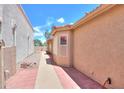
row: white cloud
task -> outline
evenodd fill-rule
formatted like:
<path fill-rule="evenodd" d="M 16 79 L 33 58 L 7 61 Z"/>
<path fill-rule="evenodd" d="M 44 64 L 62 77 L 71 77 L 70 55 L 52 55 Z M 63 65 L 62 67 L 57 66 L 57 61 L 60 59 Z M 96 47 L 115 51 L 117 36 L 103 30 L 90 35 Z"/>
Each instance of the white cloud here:
<path fill-rule="evenodd" d="M 32 28 L 36 31 L 34 32 L 40 32 L 41 26 L 36 26 Z"/>
<path fill-rule="evenodd" d="M 43 43 L 47 41 L 45 39 L 41 39 L 42 43 Z"/>
<path fill-rule="evenodd" d="M 39 26 L 36 26 L 32 28 L 35 30 L 34 35 L 34 37 L 42 37 L 43 35 L 43 31 L 40 29 L 43 27 Z"/>
<path fill-rule="evenodd" d="M 53 17 L 48 17 L 45 24 L 43 25 L 39 25 L 32 28 L 35 30 L 34 33 L 34 39 L 38 39 L 42 41 L 43 42 L 45 42 L 46 41 L 44 35 L 45 31 L 50 31 L 52 26 L 53 26 L 56 21 L 57 20 Z"/>
<path fill-rule="evenodd" d="M 75 23 L 70 23 L 70 25 L 73 25 Z"/>
<path fill-rule="evenodd" d="M 62 17 L 58 19 L 57 22 L 62 23 L 66 22 L 65 21 L 63 17 Z"/>
<path fill-rule="evenodd" d="M 41 32 L 34 32 L 34 37 L 42 37 L 43 35 L 43 33 Z"/>

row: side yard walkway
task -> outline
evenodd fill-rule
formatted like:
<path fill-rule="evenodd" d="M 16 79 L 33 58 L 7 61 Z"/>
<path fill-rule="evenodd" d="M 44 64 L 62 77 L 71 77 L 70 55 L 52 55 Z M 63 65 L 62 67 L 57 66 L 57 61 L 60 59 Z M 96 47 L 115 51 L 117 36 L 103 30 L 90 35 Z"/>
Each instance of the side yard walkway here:
<path fill-rule="evenodd" d="M 6 81 L 6 88 L 9 89 L 32 89 L 34 88 L 37 74 L 39 62 L 40 61 L 41 51 L 36 51 L 36 52 L 26 58 L 21 62 L 18 64 L 17 65 L 17 72 L 14 74 L 16 75 L 14 75 L 7 80 Z M 25 68 L 20 68 L 21 64 L 27 64 L 29 65 Z"/>
<path fill-rule="evenodd" d="M 62 68 L 73 80 L 75 82 L 81 87 L 79 88 L 86 89 L 102 89 L 103 88 L 100 84 L 88 77 L 84 74 L 80 72 L 74 68 L 72 68 L 62 67 Z"/>
<path fill-rule="evenodd" d="M 77 70 L 73 68 L 68 68 L 62 67 L 55 65 L 51 64 L 53 63 L 50 57 L 44 52 L 42 52 L 41 60 L 39 66 L 38 74 L 37 76 L 35 88 L 48 89 L 78 89 L 83 88 L 88 89 L 86 88 L 93 89 L 100 89 L 103 87 L 100 84 L 91 79 L 85 75 L 81 73 Z"/>
<path fill-rule="evenodd" d="M 57 76 L 55 71 L 54 70 L 52 65 L 47 64 L 46 60 L 48 56 L 44 54 L 46 53 L 43 51 L 41 57 L 41 61 L 40 61 L 38 73 L 36 81 L 35 88 L 42 89 L 62 89 L 63 88 L 60 82 L 59 83 L 59 78 Z"/>
<path fill-rule="evenodd" d="M 6 83 L 6 88 L 9 89 L 33 89 L 35 85 L 35 83 L 37 72 L 37 68 L 32 68 L 34 69 L 22 69 L 18 70 L 16 74 L 8 79 Z"/>
<path fill-rule="evenodd" d="M 29 62 L 29 63 L 33 61 L 34 62 L 36 62 L 37 63 L 33 66 L 26 68 L 18 68 L 18 69 L 15 75 L 9 78 L 6 82 L 6 88 L 9 89 L 42 89 L 81 89 L 101 89 L 102 87 L 101 85 L 80 72 L 74 68 L 61 67 L 53 64 L 53 62 L 50 56 L 45 53 L 47 52 L 43 51 L 41 52 L 38 53 L 40 54 L 35 54 L 29 57 L 24 60 L 25 62 Z M 39 63 L 39 67 L 38 65 Z"/>

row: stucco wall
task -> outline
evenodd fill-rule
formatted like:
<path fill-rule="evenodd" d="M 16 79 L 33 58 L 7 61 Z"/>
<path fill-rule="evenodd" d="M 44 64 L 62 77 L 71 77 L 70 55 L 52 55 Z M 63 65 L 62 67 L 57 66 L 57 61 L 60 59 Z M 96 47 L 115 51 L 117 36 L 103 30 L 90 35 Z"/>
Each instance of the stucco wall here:
<path fill-rule="evenodd" d="M 49 50 L 51 54 L 52 52 L 52 42 L 50 42 L 49 46 Z"/>
<path fill-rule="evenodd" d="M 16 47 L 15 46 L 13 47 L 4 47 L 2 48 L 3 52 L 3 56 L 4 68 L 5 72 L 4 70 L 5 74 L 5 79 L 9 79 L 8 78 L 16 73 Z"/>
<path fill-rule="evenodd" d="M 53 55 L 58 55 L 58 35 L 54 35 L 53 42 Z"/>
<path fill-rule="evenodd" d="M 35 52 L 41 51 L 43 48 L 42 46 L 35 46 L 34 49 Z"/>
<path fill-rule="evenodd" d="M 112 81 L 112 84 L 110 85 L 106 85 L 107 88 L 124 88 L 124 79 L 123 81 L 124 75 L 124 5 L 117 5 L 117 6 L 95 18 L 91 21 L 90 21 L 78 28 L 74 31 L 74 44 L 73 63 L 74 67 L 83 73 L 84 73 L 93 79 L 97 81 L 101 84 L 103 85 L 103 84 L 108 77 L 110 77 Z"/>
<path fill-rule="evenodd" d="M 52 52 L 53 48 L 52 40 L 47 43 L 47 48 L 50 53 L 54 52 L 53 51 Z"/>
<path fill-rule="evenodd" d="M 0 23 L 2 20 L 2 13 L 3 5 L 0 4 Z M 1 24 L 0 27 L 0 41 L 2 39 L 1 30 Z"/>
<path fill-rule="evenodd" d="M 18 62 L 22 60 L 26 57 L 32 53 L 33 53 L 34 49 L 33 40 L 33 33 L 32 29 L 26 20 L 22 13 L 17 6 L 17 5 L 12 4 L 10 5 L 6 5 L 8 4 L 4 5 L 3 10 L 3 15 L 2 30 L 2 37 L 5 43 L 5 46 L 8 47 L 12 47 L 13 45 L 13 34 L 12 32 L 13 20 L 15 24 L 16 22 L 17 27 L 15 31 L 16 31 L 16 61 Z M 28 39 L 29 36 L 29 41 Z"/>
<path fill-rule="evenodd" d="M 5 83 L 4 80 L 4 72 L 3 68 L 5 68 L 3 66 L 2 55 L 1 56 L 2 52 L 1 45 L 0 47 L 0 88 L 4 88 Z M 2 20 L 2 13 L 3 5 L 0 4 L 0 23 Z M 1 32 L 1 24 L 0 27 L 0 41 L 2 37 Z"/>
<path fill-rule="evenodd" d="M 2 10 L 3 6 L 4 5 L 0 4 L 0 17 L 2 17 Z"/>
<path fill-rule="evenodd" d="M 68 67 L 71 66 L 71 55 L 70 51 L 71 41 L 70 43 L 71 37 L 71 32 L 69 31 L 60 31 L 56 33 L 53 40 L 53 58 L 55 62 L 59 65 Z M 60 46 L 60 41 L 59 40 L 61 35 L 66 35 L 67 37 L 67 45 L 66 46 L 64 45 L 65 46 L 61 45 Z"/>

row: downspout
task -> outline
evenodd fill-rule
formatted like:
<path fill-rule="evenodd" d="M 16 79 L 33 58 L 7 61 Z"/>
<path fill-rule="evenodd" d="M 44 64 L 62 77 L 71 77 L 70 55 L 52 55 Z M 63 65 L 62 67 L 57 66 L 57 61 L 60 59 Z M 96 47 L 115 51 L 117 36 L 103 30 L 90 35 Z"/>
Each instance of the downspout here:
<path fill-rule="evenodd" d="M 112 82 L 110 77 L 108 77 L 105 81 L 103 85 L 102 84 L 103 88 L 105 88 L 106 84 L 111 84 Z"/>

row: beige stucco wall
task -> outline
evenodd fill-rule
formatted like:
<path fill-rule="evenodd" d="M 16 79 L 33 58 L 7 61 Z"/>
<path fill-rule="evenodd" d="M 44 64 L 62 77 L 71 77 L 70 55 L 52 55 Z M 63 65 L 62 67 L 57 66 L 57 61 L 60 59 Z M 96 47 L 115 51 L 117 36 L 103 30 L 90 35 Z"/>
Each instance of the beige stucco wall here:
<path fill-rule="evenodd" d="M 124 5 L 118 5 L 113 8 L 90 21 L 85 24 L 84 24 L 78 28 L 74 31 L 74 44 L 73 63 L 74 67 L 83 73 L 84 73 L 93 79 L 97 81 L 101 84 L 103 85 L 104 81 L 109 77 L 111 78 L 112 82 L 112 84 L 110 85 L 106 85 L 107 88 L 124 88 L 124 45 Z"/>
<path fill-rule="evenodd" d="M 70 48 L 71 44 L 70 39 L 71 41 L 71 31 L 59 31 L 54 35 L 53 42 L 53 58 L 57 65 L 58 64 L 59 65 L 68 67 L 71 66 L 71 53 L 69 52 L 71 52 Z M 60 45 L 60 41 L 59 40 L 61 35 L 66 35 L 67 37 L 67 45 L 62 46 L 64 45 Z"/>
<path fill-rule="evenodd" d="M 20 62 L 21 61 L 26 57 L 34 52 L 33 37 L 33 30 L 31 26 L 29 24 L 26 19 L 23 15 L 23 14 L 16 4 L 9 4 L 11 5 L 6 4 L 4 5 L 3 5 L 2 20 L 3 18 L 2 25 L 2 39 L 3 39 L 5 43 L 5 47 L 10 47 L 14 46 L 13 43 L 13 35 L 12 30 L 13 24 L 14 22 L 17 26 L 16 31 L 15 29 L 16 34 L 15 37 L 16 37 L 15 41 L 16 51 L 16 62 Z M 29 41 L 28 39 L 29 36 Z"/>
<path fill-rule="evenodd" d="M 0 4 L 0 21 L 2 25 L 1 24 L 0 31 L 0 41 L 3 40 L 5 44 L 5 46 L 2 46 L 2 50 L 0 47 L 0 88 L 3 88 L 4 86 L 5 74 L 3 73 L 7 71 L 7 74 L 8 72 L 7 78 L 13 75 L 16 71 L 16 62 L 20 62 L 21 61 L 26 57 L 33 53 L 34 52 L 33 35 L 33 30 L 31 26 L 26 19 L 19 7 L 15 4 Z M 15 23 L 17 26 L 15 32 L 15 36 L 14 37 L 12 29 L 14 25 Z M 14 43 L 14 38 L 15 37 L 15 42 Z"/>
<path fill-rule="evenodd" d="M 52 52 L 52 43 L 50 43 L 49 46 L 49 51 Z"/>
<path fill-rule="evenodd" d="M 16 47 L 15 46 L 13 47 L 3 47 L 2 49 L 3 51 L 2 55 L 3 54 L 4 69 L 5 75 L 5 79 L 7 79 L 11 76 L 15 74 L 16 70 Z"/>
<path fill-rule="evenodd" d="M 54 35 L 53 42 L 53 55 L 58 55 L 57 51 L 58 53 L 58 37 L 59 39 L 58 35 Z"/>
<path fill-rule="evenodd" d="M 2 12 L 3 7 L 4 6 L 0 4 L 0 22 L 2 22 L 2 18 L 3 10 Z M 2 39 L 1 28 L 1 24 L 0 27 L 0 41 Z"/>
<path fill-rule="evenodd" d="M 47 48 L 50 53 L 52 53 L 53 47 L 52 40 L 48 42 L 47 45 L 48 45 Z"/>

